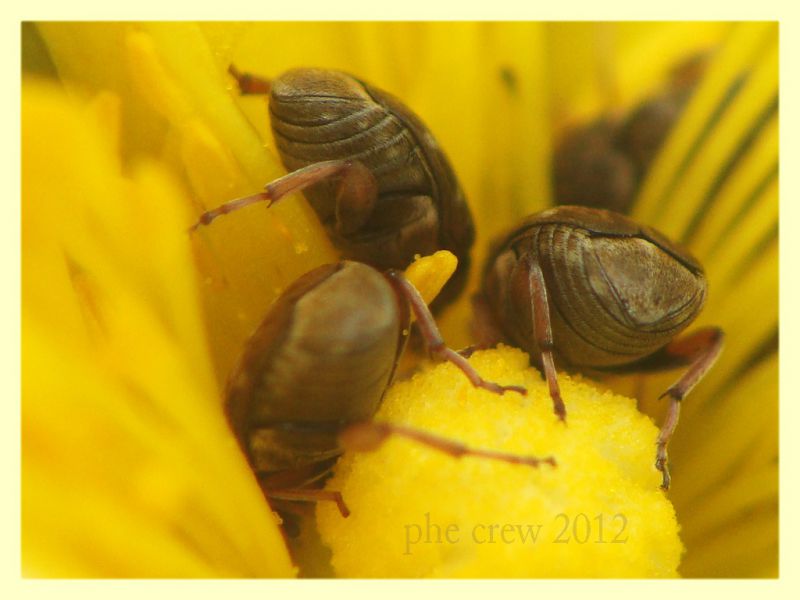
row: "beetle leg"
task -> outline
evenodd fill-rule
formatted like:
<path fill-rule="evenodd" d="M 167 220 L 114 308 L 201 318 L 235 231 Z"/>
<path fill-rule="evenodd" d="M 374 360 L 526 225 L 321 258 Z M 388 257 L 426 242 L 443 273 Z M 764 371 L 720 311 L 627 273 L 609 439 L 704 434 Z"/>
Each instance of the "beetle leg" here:
<path fill-rule="evenodd" d="M 202 225 L 208 225 L 216 218 L 223 215 L 258 202 L 266 201 L 271 203 L 272 199 L 267 192 L 261 192 L 256 194 L 235 199 L 225 203 L 214 209 L 204 212 L 192 226 L 187 230 L 191 233 L 198 229 Z"/>
<path fill-rule="evenodd" d="M 529 254 L 525 254 L 521 260 L 519 270 L 515 276 L 524 278 L 518 285 L 527 286 L 526 294 L 519 296 L 531 298 L 530 308 L 532 312 L 531 321 L 533 325 L 536 342 L 541 353 L 542 366 L 554 407 L 554 411 L 561 421 L 566 421 L 566 411 L 558 383 L 553 354 L 554 345 L 551 325 L 549 304 L 547 291 L 543 275 L 540 266 L 531 258 Z"/>
<path fill-rule="evenodd" d="M 271 90 L 271 84 L 270 80 L 247 73 L 241 73 L 232 63 L 228 70 L 229 74 L 236 79 L 241 95 L 268 95 Z"/>
<path fill-rule="evenodd" d="M 514 391 L 523 395 L 527 395 L 527 390 L 521 386 L 502 386 L 496 383 L 484 380 L 462 355 L 446 346 L 434 319 L 424 300 L 414 286 L 400 273 L 400 272 L 389 270 L 387 275 L 396 288 L 407 300 L 416 317 L 419 330 L 430 354 L 452 363 L 460 369 L 475 387 L 480 387 L 501 395 L 506 391 Z"/>
<path fill-rule="evenodd" d="M 287 489 L 265 490 L 265 494 L 270 498 L 277 500 L 300 501 L 311 502 L 330 501 L 335 502 L 341 514 L 345 518 L 349 516 L 350 511 L 344 502 L 341 493 L 338 491 L 298 488 L 300 489 Z"/>
<path fill-rule="evenodd" d="M 724 333 L 718 327 L 708 327 L 673 341 L 665 347 L 664 354 L 677 360 L 692 361 L 689 369 L 659 397 L 669 396 L 670 404 L 666 418 L 658 436 L 656 467 L 662 474 L 662 489 L 668 490 L 671 482 L 669 470 L 667 447 L 677 425 L 681 401 L 702 378 L 713 365 L 721 352 L 724 340 Z"/>
<path fill-rule="evenodd" d="M 342 171 L 336 197 L 335 212 L 337 233 L 344 236 L 355 232 L 362 228 L 372 214 L 377 201 L 378 193 L 378 185 L 371 171 L 362 163 L 358 161 L 347 161 Z"/>
<path fill-rule="evenodd" d="M 556 460 L 551 456 L 540 458 L 490 450 L 474 449 L 453 440 L 434 435 L 419 429 L 402 425 L 370 421 L 366 421 L 350 425 L 340 433 L 339 440 L 345 450 L 360 452 L 369 452 L 378 449 L 390 436 L 394 435 L 411 439 L 419 443 L 436 449 L 457 458 L 465 456 L 473 456 L 515 464 L 521 464 L 537 467 L 544 463 L 556 466 Z"/>
<path fill-rule="evenodd" d="M 332 160 L 315 163 L 294 171 L 267 184 L 263 192 L 232 200 L 202 214 L 189 231 L 192 232 L 202 225 L 208 225 L 215 219 L 220 216 L 259 202 L 267 202 L 268 207 L 285 197 L 331 177 L 340 177 L 341 181 L 336 202 L 337 229 L 344 233 L 350 233 L 361 227 L 372 213 L 377 197 L 377 183 L 368 168 L 358 161 Z"/>

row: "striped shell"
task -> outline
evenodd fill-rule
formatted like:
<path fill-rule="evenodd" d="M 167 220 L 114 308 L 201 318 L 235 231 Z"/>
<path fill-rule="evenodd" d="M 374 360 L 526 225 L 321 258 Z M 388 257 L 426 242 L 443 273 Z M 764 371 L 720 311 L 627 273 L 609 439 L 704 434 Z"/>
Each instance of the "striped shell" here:
<path fill-rule="evenodd" d="M 366 225 L 354 234 L 342 235 L 335 228 L 336 181 L 326 181 L 305 190 L 306 196 L 345 258 L 367 263 L 380 269 L 405 269 L 417 255 L 427 255 L 441 249 L 451 250 L 459 260 L 459 269 L 446 294 L 455 295 L 465 282 L 474 235 L 472 219 L 462 191 L 447 159 L 431 134 L 419 118 L 394 97 L 345 73 L 329 70 L 304 68 L 289 71 L 272 82 L 269 109 L 275 144 L 288 172 L 325 160 L 359 160 L 371 171 L 378 185 L 377 205 Z"/>
<path fill-rule="evenodd" d="M 605 367 L 628 364 L 651 354 L 665 345 L 696 318 L 704 304 L 707 286 L 702 268 L 692 256 L 656 231 L 639 225 L 624 216 L 604 210 L 565 206 L 533 215 L 496 246 L 485 273 L 483 291 L 497 324 L 507 338 L 536 356 L 540 353 L 533 334 L 530 289 L 525 285 L 515 287 L 515 281 L 527 281 L 519 257 L 530 255 L 541 267 L 547 292 L 556 355 L 563 363 L 578 367 Z"/>

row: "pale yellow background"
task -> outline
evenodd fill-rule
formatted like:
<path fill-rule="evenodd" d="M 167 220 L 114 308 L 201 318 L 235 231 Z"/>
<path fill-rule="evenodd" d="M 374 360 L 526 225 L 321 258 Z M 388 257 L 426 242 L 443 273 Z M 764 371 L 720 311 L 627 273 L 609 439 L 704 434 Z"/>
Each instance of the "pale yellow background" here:
<path fill-rule="evenodd" d="M 2 261 L 2 320 L 3 438 L 2 464 L 7 483 L 2 498 L 5 519 L 2 534 L 3 597 L 92 598 L 157 598 L 177 592 L 187 598 L 218 598 L 222 595 L 263 600 L 313 594 L 316 600 L 363 597 L 408 599 L 424 594 L 441 598 L 510 597 L 568 598 L 579 595 L 592 598 L 619 597 L 620 593 L 641 598 L 671 598 L 679 595 L 721 595 L 731 598 L 768 594 L 783 597 L 798 593 L 799 526 L 800 486 L 800 396 L 798 382 L 799 297 L 800 219 L 800 188 L 798 184 L 800 87 L 798 83 L 800 48 L 800 11 L 788 2 L 760 0 L 734 7 L 732 2 L 685 0 L 656 3 L 628 0 L 533 2 L 505 0 L 469 4 L 463 0 L 405 0 L 401 2 L 298 0 L 291 2 L 182 2 L 139 0 L 134 4 L 79 0 L 62 3 L 49 0 L 25 2 L 22 6 L 3 7 L 3 80 L 9 83 L 3 96 L 7 127 L 3 127 L 3 166 L 7 200 L 0 231 L 4 250 Z M 764 581 L 584 582 L 529 581 L 429 582 L 284 581 L 88 582 L 29 581 L 20 579 L 19 524 L 20 461 L 19 288 L 20 209 L 19 110 L 20 20 L 139 19 L 146 15 L 148 19 L 198 18 L 221 20 L 345 19 L 530 20 L 692 19 L 781 20 L 781 155 L 783 167 L 781 174 L 781 418 L 781 576 L 780 582 Z"/>

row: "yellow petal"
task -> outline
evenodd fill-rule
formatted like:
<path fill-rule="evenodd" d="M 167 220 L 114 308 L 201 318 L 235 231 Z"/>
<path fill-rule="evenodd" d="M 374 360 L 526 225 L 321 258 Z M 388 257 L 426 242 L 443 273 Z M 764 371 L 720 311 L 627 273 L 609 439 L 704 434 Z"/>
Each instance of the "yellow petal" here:
<path fill-rule="evenodd" d="M 774 99 L 777 88 L 777 41 L 774 24 L 760 23 L 741 23 L 727 38 L 723 46 L 713 58 L 702 81 L 673 132 L 649 172 L 635 204 L 634 216 L 652 224 L 664 214 L 662 229 L 668 235 L 680 238 L 690 215 L 696 213 L 703 192 L 719 168 L 719 162 L 735 150 L 735 146 L 758 119 L 759 115 Z M 728 125 L 717 125 L 715 113 L 726 107 L 727 98 L 736 87 L 740 78 L 744 78 L 744 86 L 734 99 L 734 103 L 722 114 Z"/>
<path fill-rule="evenodd" d="M 174 576 L 290 575 L 294 572 L 276 523 L 224 420 L 206 346 L 189 244 L 185 231 L 187 216 L 180 190 L 159 166 L 141 165 L 126 179 L 97 122 L 67 101 L 56 86 L 28 86 L 23 91 L 23 264 L 23 495 L 23 566 L 27 574 L 42 576 Z"/>

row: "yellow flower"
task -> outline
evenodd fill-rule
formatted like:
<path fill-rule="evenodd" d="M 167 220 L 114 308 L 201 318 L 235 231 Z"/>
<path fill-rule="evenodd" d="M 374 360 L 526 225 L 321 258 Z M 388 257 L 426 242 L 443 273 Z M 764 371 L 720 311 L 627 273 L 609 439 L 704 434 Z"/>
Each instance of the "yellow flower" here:
<path fill-rule="evenodd" d="M 685 576 L 776 576 L 777 566 L 777 31 L 775 24 L 297 23 L 245 24 L 41 23 L 24 27 L 23 153 L 23 568 L 32 576 L 290 576 L 295 572 L 275 520 L 224 422 L 220 391 L 245 340 L 280 291 L 304 271 L 337 257 L 312 212 L 301 198 L 230 214 L 189 240 L 185 229 L 201 210 L 254 191 L 283 172 L 272 148 L 263 98 L 238 97 L 225 73 L 228 63 L 269 77 L 298 64 L 342 68 L 397 94 L 429 124 L 455 165 L 480 231 L 475 260 L 479 266 L 489 238 L 523 216 L 548 205 L 551 141 L 560 129 L 608 110 L 625 112 L 657 89 L 671 65 L 701 48 L 715 47 L 707 73 L 645 180 L 634 207 L 635 217 L 687 242 L 707 267 L 712 296 L 698 324 L 721 324 L 729 337 L 720 362 L 688 398 L 671 452 L 675 482 L 671 494 L 686 551 L 678 572 Z M 656 479 L 644 440 L 618 443 L 622 466 L 648 470 L 630 481 L 618 478 L 620 502 L 630 516 L 652 505 L 663 516 L 641 540 L 661 541 L 659 557 L 644 565 L 647 546 L 618 544 L 610 575 L 674 576 L 680 549 L 669 504 L 658 490 L 644 491 L 648 477 Z M 532 474 L 477 459 L 424 458 L 466 477 L 480 473 L 476 492 L 492 506 L 521 488 L 520 480 L 578 482 L 606 471 L 567 467 L 576 450 L 559 446 L 559 435 L 577 435 L 581 416 L 574 425 L 536 440 L 511 439 L 509 449 L 564 456 L 565 466 Z M 443 417 L 412 387 L 454 380 L 449 366 L 439 366 L 392 391 L 383 410 L 390 419 L 407 392 L 427 407 L 421 419 L 455 437 L 490 447 L 497 439 L 480 437 L 485 421 Z M 404 572 L 400 555 L 391 574 L 492 576 L 497 555 L 435 555 L 417 545 L 426 567 Z M 321 531 L 333 548 L 332 566 L 347 575 L 348 551 L 376 557 L 375 538 L 359 539 L 358 522 L 332 521 L 329 506 L 320 506 Z M 377 453 L 343 459 L 334 481 L 359 487 L 355 466 L 430 456 L 407 442 L 393 441 Z M 544 548 L 533 569 L 507 573 L 543 575 L 558 557 L 571 562 L 553 575 L 604 575 L 591 567 L 593 549 L 578 556 L 574 546 Z M 470 399 L 468 405 L 500 419 L 544 419 L 547 394 L 528 400 L 540 412 L 521 411 L 519 398 Z M 538 386 L 519 351 L 476 354 L 478 368 Z M 642 399 L 642 407 L 660 423 L 660 405 L 653 401 L 675 375 L 611 381 L 609 385 Z M 444 338 L 454 347 L 470 344 L 466 298 L 443 317 Z M 601 414 L 640 423 L 642 440 L 656 429 L 623 398 L 594 403 Z M 308 572 L 325 570 L 318 545 L 303 539 L 294 556 Z M 384 502 L 397 490 L 359 486 Z M 516 545 L 505 545 L 511 563 L 526 559 Z M 405 512 L 425 506 L 417 497 L 399 505 Z M 582 486 L 572 499 L 603 491 Z M 53 83 L 33 80 L 57 76 L 66 94 Z M 602 441 L 606 428 L 584 434 Z M 564 376 L 565 386 L 591 389 Z M 452 512 L 466 500 L 451 496 Z"/>
<path fill-rule="evenodd" d="M 635 402 L 563 374 L 559 381 L 567 405 L 568 419 L 566 427 L 554 414 L 546 385 L 523 351 L 502 347 L 476 353 L 471 362 L 483 376 L 503 384 L 525 385 L 528 397 L 510 393 L 500 397 L 471 387 L 453 365 L 440 365 L 391 388 L 378 414 L 379 421 L 408 424 L 475 447 L 542 457 L 555 456 L 556 467 L 496 464 L 476 456 L 459 460 L 406 440 L 395 440 L 377 452 L 346 455 L 336 466 L 336 475 L 326 487 L 341 490 L 353 514 L 345 521 L 332 506 L 319 504 L 317 510 L 321 538 L 332 550 L 332 565 L 338 575 L 357 577 L 675 577 L 683 548 L 678 536 L 674 510 L 660 488 L 660 475 L 653 467 L 653 444 L 658 431 L 649 418 L 636 410 Z"/>

